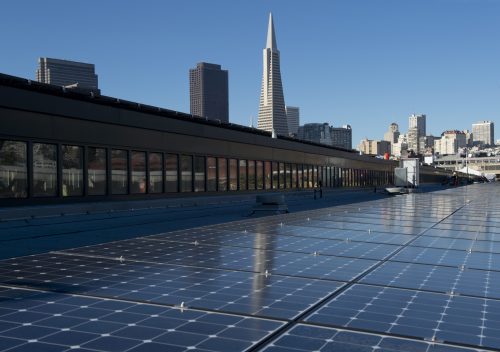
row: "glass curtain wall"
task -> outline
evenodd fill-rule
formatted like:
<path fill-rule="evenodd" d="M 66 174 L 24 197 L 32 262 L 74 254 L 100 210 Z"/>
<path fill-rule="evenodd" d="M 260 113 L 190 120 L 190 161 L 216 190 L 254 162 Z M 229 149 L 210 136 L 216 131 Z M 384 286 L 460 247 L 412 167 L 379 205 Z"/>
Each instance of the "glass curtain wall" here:
<path fill-rule="evenodd" d="M 128 168 L 127 151 L 123 150 L 119 150 L 111 149 L 111 172 L 112 190 L 112 194 L 128 194 Z"/>

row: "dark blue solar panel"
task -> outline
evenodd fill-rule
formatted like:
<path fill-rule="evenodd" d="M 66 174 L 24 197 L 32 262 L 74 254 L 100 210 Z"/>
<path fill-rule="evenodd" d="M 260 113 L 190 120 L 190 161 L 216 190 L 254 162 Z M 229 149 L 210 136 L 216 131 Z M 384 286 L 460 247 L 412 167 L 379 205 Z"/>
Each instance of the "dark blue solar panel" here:
<path fill-rule="evenodd" d="M 218 270 L 144 263 L 56 254 L 32 256 L 28 258 L 7 260 L 0 270 L 0 278 L 3 283 L 41 289 L 83 294 L 100 297 L 116 298 L 172 305 L 180 305 L 183 301 L 186 306 L 270 317 L 291 319 L 336 290 L 344 284 L 337 282 L 289 277 L 273 274 Z"/>
<path fill-rule="evenodd" d="M 1 351 L 13 346 L 28 351 L 60 351 L 73 350 L 116 351 L 183 351 L 188 349 L 218 351 L 245 350 L 251 347 L 284 324 L 278 321 L 185 309 L 178 309 L 161 306 L 76 296 L 57 293 L 5 288 L 0 288 L 0 300 L 2 307 L 0 314 L 0 341 Z"/>
<path fill-rule="evenodd" d="M 312 351 L 329 352 L 394 352 L 409 351 L 418 352 L 422 351 L 427 352 L 461 352 L 478 351 L 475 349 L 460 347 L 454 347 L 435 342 L 419 341 L 401 338 L 338 329 L 299 324 L 262 350 L 268 352 Z"/>
<path fill-rule="evenodd" d="M 500 344 L 491 345 L 492 339 L 496 339 L 500 326 L 500 301 L 415 291 L 372 286 L 355 285 L 334 298 L 306 319 L 307 322 L 336 326 L 340 326 L 400 335 L 417 337 L 431 341 L 438 340 L 477 346 L 481 346 L 500 349 Z"/>
<path fill-rule="evenodd" d="M 385 286 L 398 287 L 452 293 L 491 298 L 500 298 L 500 272 L 494 271 L 468 269 L 462 270 L 461 268 L 394 262 L 387 262 L 380 267 L 363 278 L 360 282 Z"/>
<path fill-rule="evenodd" d="M 488 184 L 488 193 L 468 193 L 465 198 L 459 189 L 379 199 L 374 201 L 214 225 L 4 261 L 0 262 L 0 351 L 67 351 L 71 350 L 92 351 L 241 351 L 249 349 L 271 351 L 423 351 L 427 352 L 497 350 L 500 346 L 500 242 L 497 231 L 500 215 L 497 190 Z M 75 226 L 95 237 L 112 230 L 100 230 L 104 224 L 117 223 L 125 213 L 91 217 L 93 222 L 82 222 L 76 217 L 61 218 L 59 223 L 44 219 L 30 219 L 26 226 L 20 223 L 0 224 L 0 231 L 32 236 L 40 225 L 39 233 L 56 235 Z M 147 221 L 152 213 L 142 209 L 131 223 Z M 125 234 L 139 229 L 123 228 Z"/>

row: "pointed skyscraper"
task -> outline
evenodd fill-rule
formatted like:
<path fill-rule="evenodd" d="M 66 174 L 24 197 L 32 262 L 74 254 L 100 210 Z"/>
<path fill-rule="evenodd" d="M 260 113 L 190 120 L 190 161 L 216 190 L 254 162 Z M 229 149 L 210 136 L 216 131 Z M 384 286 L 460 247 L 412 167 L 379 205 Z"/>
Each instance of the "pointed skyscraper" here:
<path fill-rule="evenodd" d="M 277 48 L 272 14 L 270 13 L 267 37 L 267 43 L 266 47 L 263 51 L 263 75 L 259 109 L 258 120 L 258 128 L 264 130 L 272 132 L 274 130 L 277 135 L 288 135 L 288 128 L 280 69 L 280 54 Z"/>

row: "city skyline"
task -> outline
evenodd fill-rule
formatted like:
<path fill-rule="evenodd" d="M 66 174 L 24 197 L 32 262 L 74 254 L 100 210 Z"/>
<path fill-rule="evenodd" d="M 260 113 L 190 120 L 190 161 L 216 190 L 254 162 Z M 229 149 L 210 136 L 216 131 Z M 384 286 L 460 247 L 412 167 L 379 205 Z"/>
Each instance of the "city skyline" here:
<path fill-rule="evenodd" d="M 230 72 L 230 122 L 247 125 L 250 116 L 257 116 L 262 72 L 261 49 L 269 12 L 273 12 L 278 24 L 283 84 L 287 104 L 300 107 L 302 123 L 327 121 L 334 125 L 351 124 L 354 144 L 364 137 L 380 139 L 391 122 L 397 122 L 402 130 L 407 130 L 407 117 L 412 113 L 425 113 L 428 118 L 428 133 L 436 135 L 447 129 L 471 129 L 472 124 L 483 119 L 498 122 L 500 111 L 500 49 L 496 39 L 500 36 L 500 28 L 494 14 L 500 10 L 500 2 L 487 0 L 469 1 L 420 1 L 334 1 L 320 1 L 313 7 L 300 3 L 255 1 L 250 4 L 234 4 L 228 1 L 221 1 L 214 5 L 196 3 L 196 11 L 192 11 L 194 2 L 187 1 L 180 4 L 151 2 L 146 6 L 135 4 L 119 8 L 113 3 L 100 5 L 98 13 L 88 4 L 75 4 L 70 7 L 61 6 L 57 1 L 48 4 L 36 14 L 25 12 L 26 0 L 6 6 L 6 19 L 1 23 L 5 53 L 0 60 L 0 72 L 33 79 L 36 59 L 44 56 L 94 63 L 99 74 L 102 94 L 185 112 L 189 112 L 189 83 L 185 74 L 197 61 L 217 62 Z M 69 31 L 60 30 L 75 21 L 88 25 L 78 26 Z M 63 18 L 62 22 L 47 23 L 48 16 Z M 164 13 L 176 13 L 167 21 L 162 20 Z M 27 21 L 22 25 L 14 20 L 22 15 Z M 213 20 L 204 22 L 207 13 L 212 14 Z M 407 24 L 425 22 L 425 26 L 415 26 Z"/>

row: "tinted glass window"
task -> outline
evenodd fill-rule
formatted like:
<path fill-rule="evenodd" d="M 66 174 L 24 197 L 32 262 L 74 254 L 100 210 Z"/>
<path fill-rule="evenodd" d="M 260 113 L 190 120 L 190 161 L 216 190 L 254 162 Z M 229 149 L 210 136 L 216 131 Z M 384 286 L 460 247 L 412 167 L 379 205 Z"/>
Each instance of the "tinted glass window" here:
<path fill-rule="evenodd" d="M 83 152 L 82 147 L 76 146 L 70 146 L 64 145 L 60 148 L 62 149 L 62 196 L 79 196 L 83 195 L 83 162 L 82 158 Z"/>
<path fill-rule="evenodd" d="M 132 151 L 131 154 L 131 193 L 146 193 L 146 153 L 142 152 Z"/>
<path fill-rule="evenodd" d="M 166 154 L 165 159 L 165 188 L 166 192 L 178 192 L 178 155 L 174 154 Z"/>
<path fill-rule="evenodd" d="M 204 192 L 205 190 L 205 157 L 201 156 L 196 156 L 194 159 L 195 164 L 194 165 L 194 174 L 195 178 L 194 183 L 194 187 L 195 192 Z"/>
<path fill-rule="evenodd" d="M 89 195 L 105 195 L 107 187 L 106 182 L 107 182 L 106 171 L 106 149 L 100 148 L 89 147 L 87 150 L 87 161 L 88 169 L 87 167 L 88 177 L 88 187 L 87 191 Z"/>
<path fill-rule="evenodd" d="M 279 171 L 278 162 L 272 162 L 272 187 L 273 189 L 277 189 L 279 184 Z"/>
<path fill-rule="evenodd" d="M 263 162 L 261 161 L 257 161 L 256 164 L 256 181 L 257 189 L 261 190 L 262 189 L 264 188 L 264 184 L 263 167 Z"/>
<path fill-rule="evenodd" d="M 238 164 L 236 159 L 230 159 L 229 162 L 229 180 L 230 190 L 233 191 L 237 190 L 237 172 Z"/>
<path fill-rule="evenodd" d="M 192 156 L 182 155 L 181 158 L 181 192 L 192 192 L 193 170 L 192 161 L 193 163 L 193 158 Z"/>
<path fill-rule="evenodd" d="M 48 144 L 34 143 L 33 146 L 33 192 L 34 196 L 57 196 L 57 150 L 55 145 Z"/>
<path fill-rule="evenodd" d="M 216 177 L 217 175 L 217 171 L 216 158 L 211 157 L 207 157 L 207 191 L 211 192 L 216 191 L 217 187 L 217 181 Z"/>
<path fill-rule="evenodd" d="M 265 189 L 271 189 L 272 185 L 272 173 L 271 162 L 267 161 L 264 164 L 264 168 L 265 168 L 264 172 L 265 184 Z"/>
<path fill-rule="evenodd" d="M 239 182 L 240 190 L 246 190 L 247 188 L 247 161 L 245 160 L 239 160 Z"/>
<path fill-rule="evenodd" d="M 218 158 L 218 190 L 221 191 L 226 191 L 227 189 L 227 159 L 223 158 Z"/>
<path fill-rule="evenodd" d="M 22 198 L 27 197 L 27 145 L 23 142 L 0 140 L 0 198 Z"/>
<path fill-rule="evenodd" d="M 255 161 L 251 160 L 252 161 L 248 161 L 248 189 L 250 190 L 254 190 L 256 189 L 255 172 Z"/>
<path fill-rule="evenodd" d="M 111 152 L 111 172 L 112 190 L 112 194 L 128 194 L 128 170 L 127 151 L 123 150 L 114 150 L 114 148 Z"/>
<path fill-rule="evenodd" d="M 149 186 L 148 193 L 161 193 L 163 190 L 163 170 L 162 166 L 163 164 L 162 157 L 162 153 L 149 153 L 148 159 L 149 175 Z"/>

